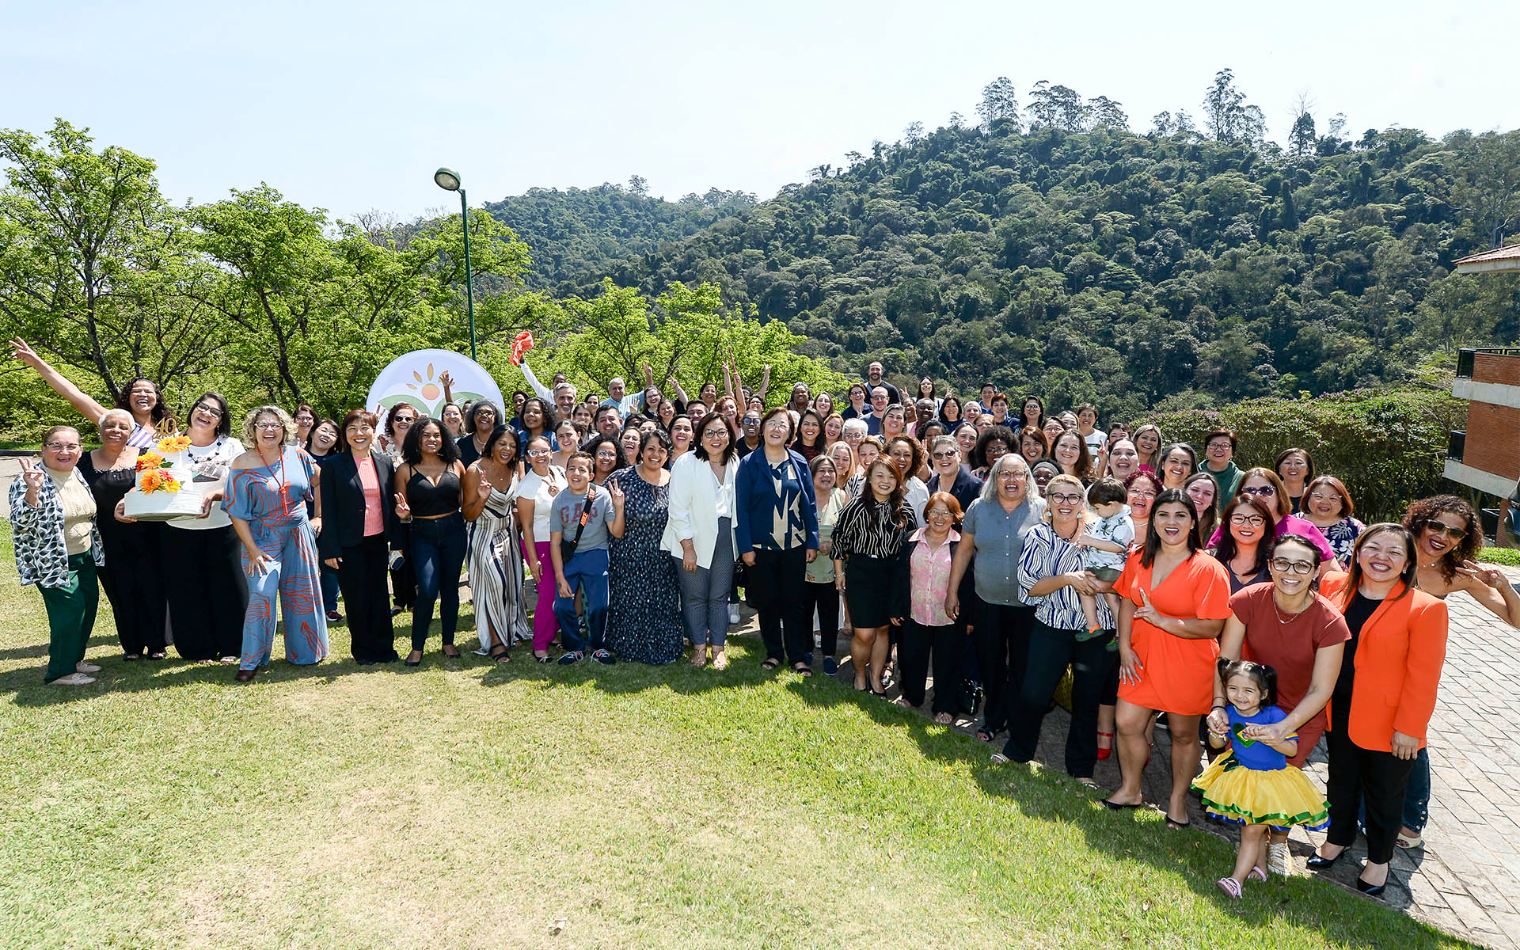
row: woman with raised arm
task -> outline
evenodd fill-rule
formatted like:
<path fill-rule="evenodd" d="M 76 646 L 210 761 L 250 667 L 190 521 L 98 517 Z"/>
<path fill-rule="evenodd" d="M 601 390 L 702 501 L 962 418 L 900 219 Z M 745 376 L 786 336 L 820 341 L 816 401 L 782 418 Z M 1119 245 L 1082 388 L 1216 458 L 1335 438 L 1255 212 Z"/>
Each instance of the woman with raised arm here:
<path fill-rule="evenodd" d="M 347 449 L 323 467 L 319 488 L 324 516 L 324 530 L 318 537 L 318 548 L 325 566 L 335 571 L 346 607 L 352 656 L 359 665 L 394 662 L 399 658 L 394 647 L 394 625 L 387 603 L 386 574 L 391 539 L 397 535 L 399 526 L 390 497 L 395 468 L 388 455 L 375 450 L 377 415 L 363 408 L 348 411 L 342 422 Z"/>
<path fill-rule="evenodd" d="M 99 421 L 100 448 L 80 454 L 77 467 L 92 491 L 98 515 L 96 522 L 104 547 L 105 563 L 98 570 L 99 581 L 112 606 L 117 633 L 126 662 L 165 654 L 166 610 L 166 579 L 163 572 L 162 551 L 164 526 L 158 522 L 120 523 L 111 515 L 127 493 L 135 486 L 138 450 L 126 445 L 136 425 L 130 413 L 122 409 L 109 409 Z"/>
<path fill-rule="evenodd" d="M 21 460 L 21 474 L 11 483 L 8 501 L 14 536 L 14 552 L 20 585 L 36 584 L 42 595 L 49 622 L 48 664 L 43 682 L 61 685 L 89 685 L 100 667 L 83 662 L 97 611 L 99 592 L 96 570 L 106 562 L 104 548 L 95 525 L 96 505 L 90 490 L 76 466 L 83 450 L 78 431 L 71 426 L 54 426 L 44 434 L 40 464 L 29 459 Z"/>
<path fill-rule="evenodd" d="M 509 662 L 512 643 L 532 638 L 525 611 L 522 545 L 514 502 L 517 490 L 518 446 L 516 435 L 508 426 L 498 426 L 487 439 L 483 456 L 466 469 L 462 491 L 464 520 L 475 525 L 469 536 L 469 578 L 481 648 L 497 663 Z"/>
<path fill-rule="evenodd" d="M 275 601 L 278 596 L 288 662 L 299 665 L 316 664 L 328 654 L 327 628 L 319 587 L 316 536 L 321 530 L 320 471 L 305 450 L 294 444 L 295 422 L 278 406 L 262 406 L 251 412 L 244 423 L 243 436 L 253 447 L 233 461 L 223 504 L 244 547 L 243 563 L 249 579 L 249 596 L 243 631 L 237 682 L 250 682 L 270 660 L 276 628 Z M 306 497 L 316 496 L 315 518 L 307 518 Z"/>
<path fill-rule="evenodd" d="M 420 665 L 436 602 L 440 607 L 443 656 L 456 660 L 461 655 L 454 643 L 459 610 L 458 581 L 467 548 L 465 524 L 461 508 L 464 468 L 458 459 L 458 448 L 439 421 L 424 416 L 410 429 L 403 447 L 403 460 L 394 477 L 393 490 L 397 517 L 410 525 L 409 557 L 418 585 L 413 614 L 412 649 L 405 661 L 407 667 Z"/>
<path fill-rule="evenodd" d="M 144 377 L 135 377 L 125 382 L 113 406 L 128 411 L 134 419 L 134 429 L 127 445 L 141 450 L 176 431 L 176 422 L 166 405 L 161 391 L 156 383 Z M 108 408 L 86 394 L 39 355 L 21 337 L 10 340 L 13 358 L 31 366 L 53 390 L 65 399 L 91 423 L 98 423 Z"/>

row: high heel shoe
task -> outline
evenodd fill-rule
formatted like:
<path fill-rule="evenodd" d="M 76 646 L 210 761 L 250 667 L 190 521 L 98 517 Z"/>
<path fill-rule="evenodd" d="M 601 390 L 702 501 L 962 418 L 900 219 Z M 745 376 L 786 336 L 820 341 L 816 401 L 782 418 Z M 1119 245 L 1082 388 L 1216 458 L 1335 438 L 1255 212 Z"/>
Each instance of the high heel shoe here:
<path fill-rule="evenodd" d="M 1101 738 L 1108 738 L 1111 742 L 1110 747 L 1106 748 L 1099 747 L 1097 751 L 1097 759 L 1101 761 L 1109 759 L 1113 752 L 1112 740 L 1114 739 L 1115 734 L 1111 732 L 1106 732 L 1099 730 L 1096 735 Z"/>
<path fill-rule="evenodd" d="M 1358 891 L 1370 897 L 1377 897 L 1383 894 L 1386 888 L 1386 883 L 1378 885 L 1371 885 L 1360 877 L 1356 878 L 1356 886 Z"/>
<path fill-rule="evenodd" d="M 258 668 L 243 670 L 242 668 L 236 673 L 234 678 L 236 682 L 244 683 L 251 682 L 258 673 Z"/>
<path fill-rule="evenodd" d="M 1333 858 L 1325 858 L 1319 855 L 1317 851 L 1306 860 L 1306 867 L 1311 870 L 1317 871 L 1328 870 L 1334 866 L 1345 852 L 1345 850 L 1343 850 Z"/>
<path fill-rule="evenodd" d="M 422 655 L 421 651 L 413 651 L 413 653 L 404 660 L 404 665 L 408 667 L 417 667 L 421 665 Z M 414 655 L 416 658 L 412 659 Z"/>

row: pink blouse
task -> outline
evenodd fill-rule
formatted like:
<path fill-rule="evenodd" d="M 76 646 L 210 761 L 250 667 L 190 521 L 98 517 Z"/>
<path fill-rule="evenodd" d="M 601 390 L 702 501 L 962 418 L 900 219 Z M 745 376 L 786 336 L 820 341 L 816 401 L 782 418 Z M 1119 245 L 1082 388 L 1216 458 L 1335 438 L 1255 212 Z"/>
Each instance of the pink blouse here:
<path fill-rule="evenodd" d="M 914 545 L 911 556 L 911 619 L 925 626 L 948 626 L 954 622 L 945 612 L 944 607 L 950 579 L 952 560 L 950 542 L 959 540 L 959 534 L 952 529 L 944 542 L 934 548 L 924 536 L 924 529 L 919 529 L 910 539 Z"/>
<path fill-rule="evenodd" d="M 384 534 L 384 522 L 383 497 L 381 492 L 375 463 L 372 457 L 367 456 L 356 465 L 365 499 L 365 513 L 364 536 L 371 537 Z"/>

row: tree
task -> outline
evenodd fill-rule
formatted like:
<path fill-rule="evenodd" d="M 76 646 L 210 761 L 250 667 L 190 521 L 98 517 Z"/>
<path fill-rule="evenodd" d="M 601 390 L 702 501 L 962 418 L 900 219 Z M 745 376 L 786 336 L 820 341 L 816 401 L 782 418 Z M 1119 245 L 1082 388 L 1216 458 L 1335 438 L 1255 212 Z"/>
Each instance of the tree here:
<path fill-rule="evenodd" d="M 1261 108 L 1246 103 L 1244 94 L 1235 87 L 1233 71 L 1227 67 L 1217 73 L 1203 103 L 1207 128 L 1217 141 L 1235 144 L 1258 145 L 1265 134 L 1265 121 Z"/>
<path fill-rule="evenodd" d="M 1152 118 L 1152 127 L 1148 134 L 1159 137 L 1166 137 L 1176 134 L 1191 134 L 1197 131 L 1191 116 L 1184 110 L 1179 110 L 1175 115 L 1169 111 L 1164 111 L 1157 114 Z"/>
<path fill-rule="evenodd" d="M 1084 130 L 1085 111 L 1082 99 L 1077 92 L 1063 85 L 1050 86 L 1047 80 L 1040 80 L 1029 93 L 1030 103 L 1029 110 L 1031 130 L 1038 127 L 1058 129 L 1069 132 L 1079 132 Z"/>
<path fill-rule="evenodd" d="M 918 121 L 914 121 L 907 126 L 904 131 L 905 140 L 910 144 L 916 144 L 924 139 L 924 126 L 922 122 Z"/>
<path fill-rule="evenodd" d="M 1105 96 L 1099 96 L 1087 101 L 1084 111 L 1086 127 L 1091 130 L 1128 131 L 1128 120 L 1121 103 L 1110 99 Z"/>
<path fill-rule="evenodd" d="M 216 278 L 188 247 L 181 215 L 162 199 L 150 160 L 114 145 L 96 152 L 89 132 L 58 118 L 43 143 L 23 130 L 0 130 L 0 154 L 9 184 L 0 195 L 0 317 L 10 335 L 21 335 L 63 364 L 99 377 L 114 400 L 127 376 L 148 375 L 166 387 L 200 372 L 221 343 L 216 326 L 186 294 L 190 287 Z"/>
<path fill-rule="evenodd" d="M 1461 151 L 1455 193 L 1464 213 L 1469 216 L 1478 232 L 1488 240 L 1490 247 L 1498 247 L 1510 227 L 1520 220 L 1520 130 L 1502 134 L 1488 132 L 1469 139 Z"/>
<path fill-rule="evenodd" d="M 635 174 L 630 177 L 629 182 L 629 190 L 632 195 L 639 197 L 648 197 L 648 191 L 647 180 L 643 177 Z"/>
<path fill-rule="evenodd" d="M 999 77 L 982 89 L 982 98 L 976 110 L 983 123 L 990 130 L 996 122 L 1006 123 L 1008 131 L 1017 132 L 1023 131 L 1014 85 L 1007 77 Z"/>
<path fill-rule="evenodd" d="M 1312 104 L 1306 93 L 1300 93 L 1296 102 L 1288 139 L 1289 153 L 1297 158 L 1313 154 L 1316 144 L 1316 128 L 1314 119 L 1310 111 Z"/>

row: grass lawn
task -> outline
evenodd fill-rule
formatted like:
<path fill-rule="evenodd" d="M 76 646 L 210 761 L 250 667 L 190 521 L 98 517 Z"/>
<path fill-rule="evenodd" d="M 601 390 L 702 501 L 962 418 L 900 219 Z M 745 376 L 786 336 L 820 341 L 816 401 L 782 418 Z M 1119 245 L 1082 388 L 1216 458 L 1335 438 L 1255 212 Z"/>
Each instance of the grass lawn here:
<path fill-rule="evenodd" d="M 332 636 L 333 659 L 308 669 L 277 662 L 251 686 L 233 685 L 229 667 L 121 661 L 107 611 L 88 654 L 105 668 L 97 685 L 77 690 L 42 686 L 46 630 L 40 596 L 16 588 L 7 522 L 0 537 L 0 947 L 208 947 L 226 948 L 711 947 L 1399 947 L 1456 946 L 1460 943 L 1362 897 L 1307 878 L 1249 886 L 1245 901 L 1227 902 L 1212 885 L 1233 863 L 1231 846 L 1207 833 L 1168 833 L 1157 815 L 1111 815 L 1061 774 L 986 765 L 986 747 L 917 716 L 824 680 L 761 674 L 752 640 L 732 644 L 733 669 L 538 666 L 523 649 L 506 669 L 474 656 L 443 662 L 435 639 L 420 670 L 354 665 L 342 626 Z"/>

